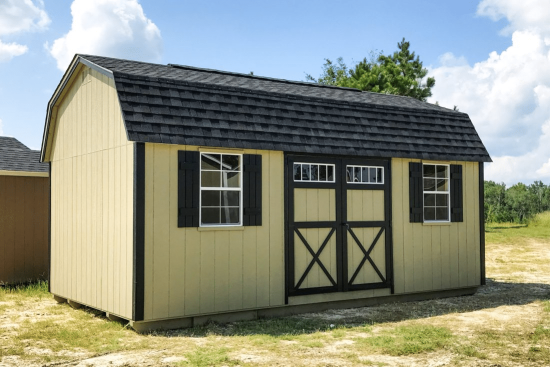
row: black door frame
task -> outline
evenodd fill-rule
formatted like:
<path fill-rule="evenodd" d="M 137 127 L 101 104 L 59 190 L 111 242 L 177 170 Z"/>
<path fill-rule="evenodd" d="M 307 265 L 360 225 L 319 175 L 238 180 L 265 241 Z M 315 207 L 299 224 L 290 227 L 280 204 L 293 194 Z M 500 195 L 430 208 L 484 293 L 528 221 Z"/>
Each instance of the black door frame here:
<path fill-rule="evenodd" d="M 288 304 L 288 297 L 302 295 L 385 288 L 390 288 L 393 295 L 393 262 L 391 220 L 391 159 L 373 159 L 352 157 L 318 156 L 290 154 L 285 154 L 284 165 L 284 175 L 285 195 L 284 199 L 285 213 L 285 304 Z M 337 273 L 337 278 L 332 286 L 301 289 L 296 289 L 295 285 L 294 242 L 294 234 L 299 233 L 299 228 L 331 228 L 332 236 L 336 235 Z M 348 284 L 347 263 L 347 247 L 346 243 L 348 230 L 361 227 L 381 227 L 385 232 L 386 277 L 381 283 L 376 283 L 353 285 Z M 335 189 L 336 199 L 335 207 L 336 220 L 329 222 L 294 222 L 294 188 L 330 188 Z M 347 222 L 347 191 L 356 189 L 369 190 L 384 190 L 384 221 L 370 222 Z M 305 161 L 309 163 L 316 163 L 335 164 L 335 183 L 310 183 L 294 182 L 292 174 L 294 162 Z M 385 171 L 384 184 L 349 184 L 345 182 L 346 166 L 351 164 L 383 166 Z M 316 255 L 308 248 L 313 257 Z M 370 244 L 362 244 L 368 248 Z M 364 257 L 363 261 L 371 261 Z M 314 258 L 309 268 L 314 264 Z"/>

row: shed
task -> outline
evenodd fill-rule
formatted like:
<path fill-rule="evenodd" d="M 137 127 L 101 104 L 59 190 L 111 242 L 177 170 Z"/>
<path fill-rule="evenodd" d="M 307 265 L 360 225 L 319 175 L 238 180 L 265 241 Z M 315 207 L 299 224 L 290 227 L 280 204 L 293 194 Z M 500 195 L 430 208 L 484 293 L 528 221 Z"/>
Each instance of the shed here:
<path fill-rule="evenodd" d="M 48 165 L 40 162 L 40 151 L 30 149 L 13 137 L 0 136 L 0 285 L 48 279 L 48 232 L 49 192 Z"/>
<path fill-rule="evenodd" d="M 76 55 L 48 104 L 41 159 L 51 166 L 51 292 L 59 299 L 105 311 L 110 316 L 128 320 L 136 330 L 191 326 L 210 320 L 246 319 L 339 307 L 355 307 L 384 302 L 473 294 L 484 281 L 483 163 L 491 160 L 467 114 L 409 98 L 172 64 L 162 65 L 88 55 Z"/>

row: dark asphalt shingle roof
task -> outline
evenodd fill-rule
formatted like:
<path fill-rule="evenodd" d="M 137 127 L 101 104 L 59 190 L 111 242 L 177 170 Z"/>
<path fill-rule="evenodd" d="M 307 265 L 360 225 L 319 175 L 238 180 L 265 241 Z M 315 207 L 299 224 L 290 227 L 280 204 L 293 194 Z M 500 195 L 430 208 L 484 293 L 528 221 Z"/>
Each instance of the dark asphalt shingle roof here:
<path fill-rule="evenodd" d="M 455 111 L 407 97 L 358 91 L 354 89 L 322 86 L 313 83 L 297 82 L 182 66 L 161 65 L 93 56 L 81 55 L 85 59 L 113 72 L 129 139 L 133 141 L 208 146 L 277 150 L 299 153 L 313 153 L 376 157 L 394 157 L 442 160 L 492 161 L 467 114 Z"/>
<path fill-rule="evenodd" d="M 40 163 L 40 151 L 30 149 L 15 138 L 0 136 L 0 171 L 14 171 L 37 172 L 48 172 L 48 164 Z"/>

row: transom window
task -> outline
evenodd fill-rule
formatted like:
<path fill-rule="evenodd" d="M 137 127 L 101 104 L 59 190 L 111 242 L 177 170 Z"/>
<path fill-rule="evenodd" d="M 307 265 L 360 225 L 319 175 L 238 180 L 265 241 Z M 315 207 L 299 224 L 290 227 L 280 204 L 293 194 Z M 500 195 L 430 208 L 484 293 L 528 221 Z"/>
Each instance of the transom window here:
<path fill-rule="evenodd" d="M 334 164 L 301 163 L 294 163 L 293 169 L 294 177 L 294 182 L 335 182 L 334 175 L 335 168 Z"/>
<path fill-rule="evenodd" d="M 240 225 L 242 221 L 242 155 L 236 154 L 201 153 L 200 196 L 200 226 L 236 225 Z"/>
<path fill-rule="evenodd" d="M 346 168 L 346 177 L 347 183 L 366 184 L 383 184 L 384 182 L 383 167 L 369 166 L 358 166 L 348 165 Z"/>
<path fill-rule="evenodd" d="M 450 208 L 449 165 L 427 164 L 423 164 L 423 177 L 424 221 L 449 221 L 450 214 L 449 213 Z"/>

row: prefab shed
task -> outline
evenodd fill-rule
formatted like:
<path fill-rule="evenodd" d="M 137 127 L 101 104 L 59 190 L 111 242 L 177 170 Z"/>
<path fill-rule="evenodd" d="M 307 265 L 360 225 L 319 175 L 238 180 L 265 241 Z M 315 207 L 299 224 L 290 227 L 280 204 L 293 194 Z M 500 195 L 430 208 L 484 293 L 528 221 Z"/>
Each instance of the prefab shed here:
<path fill-rule="evenodd" d="M 0 136 L 0 285 L 19 283 L 37 280 L 44 280 L 48 278 L 48 234 L 49 192 L 48 165 L 40 162 L 40 151 L 32 150 L 13 137 Z"/>
<path fill-rule="evenodd" d="M 491 160 L 467 114 L 410 98 L 177 65 L 162 65 L 77 54 L 49 103 L 42 148 L 42 160 L 51 164 L 51 291 L 58 299 L 86 305 L 127 320 L 136 330 L 197 325 L 209 319 L 226 320 L 285 314 L 336 307 L 353 307 L 390 301 L 471 294 L 484 282 L 483 163 Z"/>

